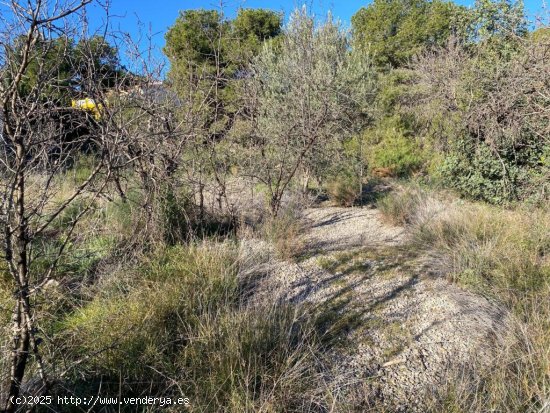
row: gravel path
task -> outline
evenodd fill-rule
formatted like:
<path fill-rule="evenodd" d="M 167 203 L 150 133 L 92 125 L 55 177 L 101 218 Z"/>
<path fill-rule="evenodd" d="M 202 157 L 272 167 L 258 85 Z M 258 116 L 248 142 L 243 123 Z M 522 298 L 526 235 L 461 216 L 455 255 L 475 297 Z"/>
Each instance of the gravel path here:
<path fill-rule="evenodd" d="M 490 363 L 493 351 L 507 331 L 508 320 L 504 312 L 486 299 L 463 290 L 431 271 L 430 259 L 409 248 L 405 229 L 383 225 L 377 210 L 330 207 L 306 210 L 305 217 L 309 229 L 304 237 L 307 247 L 307 257 L 297 262 L 274 260 L 271 246 L 255 240 L 243 243 L 246 256 L 253 258 L 250 273 L 257 274 L 252 300 L 279 300 L 309 306 L 320 322 L 323 338 L 330 343 L 326 358 L 330 369 L 329 380 L 334 391 L 361 403 L 365 410 L 374 403 L 386 405 L 392 411 L 425 411 L 423 392 L 434 392 L 453 374 L 467 371 L 474 361 L 483 364 Z"/>
<path fill-rule="evenodd" d="M 310 249 L 324 253 L 366 246 L 395 245 L 403 243 L 405 236 L 404 228 L 392 227 L 383 224 L 380 219 L 378 210 L 363 208 L 351 208 L 329 207 L 327 208 L 316 208 L 307 210 L 304 217 L 308 223 L 309 230 L 306 236 L 306 241 Z"/>

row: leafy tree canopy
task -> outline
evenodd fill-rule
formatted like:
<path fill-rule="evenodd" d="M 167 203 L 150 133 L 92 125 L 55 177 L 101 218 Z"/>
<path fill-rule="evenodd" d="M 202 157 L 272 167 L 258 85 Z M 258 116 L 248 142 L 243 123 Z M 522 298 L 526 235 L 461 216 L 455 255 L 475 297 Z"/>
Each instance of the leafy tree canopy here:
<path fill-rule="evenodd" d="M 74 61 L 75 81 L 79 83 L 81 91 L 85 93 L 88 90 L 99 87 L 104 89 L 114 86 L 115 80 L 123 71 L 120 64 L 119 55 L 117 48 L 108 43 L 106 39 L 101 36 L 94 36 L 90 38 L 80 40 L 72 52 Z M 81 79 L 86 79 L 93 84 L 83 85 Z"/>
<path fill-rule="evenodd" d="M 248 60 L 258 52 L 263 41 L 279 35 L 282 23 L 282 17 L 279 13 L 262 9 L 240 9 L 236 18 L 232 20 L 226 20 L 219 11 L 199 9 L 200 10 L 187 10 L 181 13 L 166 35 L 166 45 L 164 51 L 172 64 L 172 71 L 181 70 L 185 68 L 201 66 L 206 68 L 217 64 L 222 67 L 232 66 L 237 67 L 242 65 L 244 60 Z"/>
<path fill-rule="evenodd" d="M 511 0 L 476 0 L 475 6 L 472 12 L 472 25 L 471 29 L 474 40 L 478 40 L 483 41 L 492 38 L 501 38 L 507 40 L 517 36 L 523 36 L 527 34 L 527 23 L 524 10 L 524 3 L 520 0 L 515 2 Z"/>
<path fill-rule="evenodd" d="M 262 42 L 268 39 L 275 37 L 281 33 L 282 15 L 269 10 L 261 9 L 240 9 L 237 16 L 233 22 L 233 28 L 232 35 L 238 40 L 242 40 L 250 42 L 249 47 L 257 50 Z"/>
<path fill-rule="evenodd" d="M 187 10 L 181 13 L 174 24 L 169 30 L 166 35 L 166 45 L 164 51 L 168 58 L 173 62 L 181 60 L 185 60 L 197 64 L 201 64 L 205 62 L 214 62 L 216 54 L 216 49 L 219 40 L 225 36 L 228 28 L 227 23 L 223 22 L 221 14 L 214 10 L 208 10 L 201 9 L 197 10 Z"/>
<path fill-rule="evenodd" d="M 102 36 L 95 36 L 85 39 L 81 39 L 76 43 L 74 39 L 64 36 L 51 39 L 38 39 L 33 48 L 29 65 L 19 85 L 22 97 L 34 90 L 41 90 L 42 98 L 52 99 L 62 105 L 67 105 L 71 98 L 86 95 L 93 95 L 93 90 L 109 88 L 113 85 L 116 77 L 121 75 L 122 71 L 117 48 L 110 45 Z M 8 51 L 10 58 L 6 64 L 19 64 L 23 44 L 22 39 L 15 41 L 13 49 Z M 39 83 L 48 84 L 47 88 L 38 88 L 34 87 Z M 10 81 L 6 77 L 5 81 Z"/>
<path fill-rule="evenodd" d="M 188 10 L 181 13 L 166 35 L 166 44 L 164 51 L 171 63 L 168 77 L 173 87 L 181 97 L 190 100 L 189 107 L 201 107 L 204 133 L 208 136 L 220 137 L 230 129 L 239 106 L 237 102 L 239 98 L 237 91 L 240 81 L 250 74 L 247 68 L 248 64 L 259 51 L 263 42 L 278 36 L 281 31 L 282 16 L 276 12 L 260 9 L 240 9 L 235 19 L 229 20 L 216 10 Z M 203 107 L 203 102 L 207 102 L 207 108 Z"/>
<path fill-rule="evenodd" d="M 395 67 L 401 66 L 413 56 L 425 48 L 444 44 L 452 32 L 457 30 L 457 23 L 465 12 L 464 8 L 451 2 L 419 0 L 375 0 L 371 5 L 361 8 L 352 18 L 353 37 L 354 47 L 368 49 L 373 55 L 375 63 L 380 67 L 388 66 Z"/>

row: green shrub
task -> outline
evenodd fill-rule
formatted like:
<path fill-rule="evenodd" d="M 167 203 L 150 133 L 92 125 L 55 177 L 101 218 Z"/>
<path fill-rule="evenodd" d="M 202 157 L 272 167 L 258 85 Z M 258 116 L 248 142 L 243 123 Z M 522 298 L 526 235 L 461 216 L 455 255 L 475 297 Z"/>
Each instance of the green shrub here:
<path fill-rule="evenodd" d="M 488 147 L 481 145 L 476 149 L 470 148 L 450 153 L 441 164 L 439 173 L 443 179 L 443 183 L 472 199 L 485 201 L 496 204 L 518 199 L 520 187 L 520 171 L 517 166 L 511 164 L 506 160 L 498 159 Z"/>
<path fill-rule="evenodd" d="M 360 196 L 360 182 L 359 177 L 351 173 L 341 173 L 327 182 L 326 186 L 326 190 L 330 199 L 334 202 L 339 205 L 348 207 L 353 206 Z"/>
<path fill-rule="evenodd" d="M 534 199 L 534 201 L 543 202 L 548 186 L 548 168 L 545 169 L 543 162 L 544 158 L 540 153 L 534 154 L 527 164 L 518 161 L 519 157 L 511 157 L 496 155 L 487 145 L 483 144 L 475 148 L 471 148 L 449 152 L 437 169 L 437 175 L 441 177 L 443 184 L 458 191 L 461 195 L 474 200 L 479 200 L 495 204 L 501 204 L 513 201 Z"/>
<path fill-rule="evenodd" d="M 421 170 L 425 163 L 425 159 L 424 154 L 414 138 L 407 137 L 397 131 L 394 136 L 389 136 L 373 147 L 369 157 L 371 170 L 375 168 L 388 168 L 392 171 L 393 175 L 401 177 L 408 176 L 415 172 Z"/>
<path fill-rule="evenodd" d="M 368 165 L 370 170 L 381 168 L 385 169 L 389 169 L 394 176 L 404 177 L 410 175 L 423 169 L 428 158 L 426 152 L 413 135 L 411 127 L 408 120 L 401 115 L 393 115 L 381 119 L 376 126 L 366 131 L 365 137 L 370 146 L 366 154 Z"/>

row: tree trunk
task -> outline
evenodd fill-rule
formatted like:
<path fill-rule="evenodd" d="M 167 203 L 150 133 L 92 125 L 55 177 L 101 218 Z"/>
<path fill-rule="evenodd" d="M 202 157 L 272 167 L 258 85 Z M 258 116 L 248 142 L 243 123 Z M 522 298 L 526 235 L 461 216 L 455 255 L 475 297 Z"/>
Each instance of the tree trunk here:
<path fill-rule="evenodd" d="M 278 215 L 280 207 L 281 201 L 281 200 L 280 196 L 276 195 L 272 195 L 270 203 L 270 206 L 272 217 L 276 217 Z"/>
<path fill-rule="evenodd" d="M 310 175 L 309 169 L 306 168 L 304 172 L 303 186 L 302 190 L 304 195 L 306 195 L 308 190 L 310 178 L 311 173 Z"/>
<path fill-rule="evenodd" d="M 15 398 L 19 395 L 27 364 L 30 346 L 30 320 L 26 319 L 30 316 L 30 305 L 28 297 L 29 291 L 27 245 L 27 224 L 25 214 L 25 178 L 23 164 L 25 160 L 25 152 L 21 137 L 16 143 L 16 163 L 18 167 L 18 172 L 15 183 L 15 212 L 13 241 L 9 244 L 15 246 L 14 251 L 10 250 L 8 255 L 11 260 L 12 274 L 18 288 L 12 322 L 13 326 L 13 340 L 11 358 L 10 384 L 6 406 L 6 412 L 10 413 L 16 410 Z"/>
<path fill-rule="evenodd" d="M 11 360 L 11 366 L 9 392 L 8 392 L 5 411 L 7 413 L 11 413 L 15 411 L 17 407 L 15 400 L 19 395 L 21 386 L 24 376 L 30 348 L 30 336 L 27 326 L 28 324 L 23 309 L 23 305 L 22 301 L 26 292 L 22 291 L 19 294 L 13 316 L 13 325 L 14 333 Z"/>

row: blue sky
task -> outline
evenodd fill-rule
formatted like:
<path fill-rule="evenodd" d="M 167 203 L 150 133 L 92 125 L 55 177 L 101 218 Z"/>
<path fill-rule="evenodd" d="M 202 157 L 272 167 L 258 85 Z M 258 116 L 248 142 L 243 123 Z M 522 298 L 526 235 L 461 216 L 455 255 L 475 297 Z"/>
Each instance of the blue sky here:
<path fill-rule="evenodd" d="M 111 27 L 129 33 L 132 38 L 137 41 L 140 29 L 142 33 L 152 32 L 152 42 L 157 49 L 154 55 L 161 59 L 162 54 L 160 50 L 164 44 L 164 36 L 169 26 L 173 24 L 180 10 L 203 8 L 219 8 L 220 0 L 102 0 L 109 2 L 111 17 L 110 21 Z M 296 6 L 300 7 L 304 4 L 313 5 L 312 9 L 316 15 L 325 16 L 328 10 L 332 10 L 334 16 L 340 18 L 345 26 L 349 26 L 352 15 L 360 8 L 368 5 L 371 1 L 351 0 L 308 0 L 304 1 L 290 0 L 224 0 L 224 12 L 229 16 L 234 16 L 239 7 L 252 8 L 267 8 L 282 12 L 287 16 Z M 91 27 L 97 27 L 105 20 L 105 12 L 97 6 L 90 6 L 87 11 Z M 528 15 L 532 18 L 540 11 L 544 0 L 524 0 Z M 474 0 L 456 0 L 457 3 L 468 6 L 473 5 Z M 550 5 L 550 0 L 546 3 Z"/>

